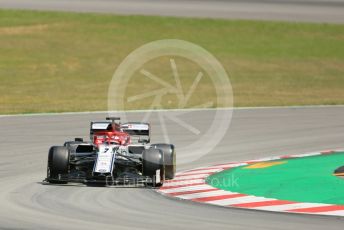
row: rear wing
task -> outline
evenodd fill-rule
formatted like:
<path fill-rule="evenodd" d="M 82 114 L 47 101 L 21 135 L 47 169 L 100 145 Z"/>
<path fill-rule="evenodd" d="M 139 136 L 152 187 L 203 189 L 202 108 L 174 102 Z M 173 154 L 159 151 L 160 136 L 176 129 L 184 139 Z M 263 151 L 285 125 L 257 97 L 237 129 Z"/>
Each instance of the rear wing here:
<path fill-rule="evenodd" d="M 91 137 L 94 133 L 95 132 L 104 131 L 109 131 L 109 132 L 113 130 L 113 124 L 117 125 L 119 128 L 119 123 L 115 123 L 121 119 L 118 117 L 106 117 L 106 121 L 102 121 L 92 122 L 90 124 L 90 135 Z"/>
<path fill-rule="evenodd" d="M 90 139 L 93 140 L 93 136 L 95 132 L 104 131 L 112 131 L 112 123 L 109 121 L 105 121 L 103 122 L 91 122 L 90 125 Z"/>
<path fill-rule="evenodd" d="M 150 126 L 148 123 L 134 122 L 131 122 L 127 123 L 121 124 L 121 129 L 125 132 L 129 134 L 131 138 L 131 141 L 133 144 L 138 143 L 149 143 L 150 141 Z"/>

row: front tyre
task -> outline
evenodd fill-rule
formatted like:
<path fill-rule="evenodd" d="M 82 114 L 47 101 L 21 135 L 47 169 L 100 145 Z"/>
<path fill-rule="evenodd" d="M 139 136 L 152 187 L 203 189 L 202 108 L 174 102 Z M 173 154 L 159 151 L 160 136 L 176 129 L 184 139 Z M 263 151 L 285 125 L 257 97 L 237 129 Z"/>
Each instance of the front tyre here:
<path fill-rule="evenodd" d="M 174 145 L 168 144 L 154 144 L 153 143 L 152 148 L 156 149 L 160 149 L 163 152 L 164 156 L 165 174 L 165 178 L 169 180 L 173 179 L 175 177 L 176 169 L 176 153 Z"/>
<path fill-rule="evenodd" d="M 48 157 L 47 174 L 47 180 L 49 183 L 60 184 L 65 184 L 68 182 L 61 180 L 61 175 L 68 174 L 69 170 L 69 160 L 70 154 L 68 148 L 67 148 L 63 146 L 54 146 L 50 148 Z"/>
<path fill-rule="evenodd" d="M 153 179 L 153 187 L 161 187 L 165 179 L 165 173 L 164 156 L 163 152 L 159 149 L 147 149 L 143 152 L 142 161 L 142 174 L 143 176 L 147 176 Z M 157 174 L 160 170 L 160 174 L 158 176 Z"/>

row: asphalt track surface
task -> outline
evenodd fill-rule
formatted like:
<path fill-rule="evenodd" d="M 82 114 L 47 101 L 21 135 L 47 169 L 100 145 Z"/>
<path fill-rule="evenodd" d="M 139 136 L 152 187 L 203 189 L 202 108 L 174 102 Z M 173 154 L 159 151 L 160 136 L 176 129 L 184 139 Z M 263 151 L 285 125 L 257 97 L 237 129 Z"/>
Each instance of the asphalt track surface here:
<path fill-rule="evenodd" d="M 65 140 L 79 136 L 87 138 L 90 120 L 104 119 L 105 114 L 71 114 L 60 115 L 0 117 L 0 229 L 151 229 L 258 229 L 289 229 L 296 230 L 307 229 L 318 230 L 342 229 L 344 219 L 332 217 L 282 214 L 218 207 L 176 200 L 162 196 L 151 189 L 135 188 L 116 188 L 90 187 L 74 185 L 64 186 L 42 185 L 41 181 L 45 177 L 47 154 L 48 149 L 51 145 L 62 144 Z M 222 140 L 212 152 L 197 160 L 178 166 L 178 170 L 187 169 L 212 164 L 240 160 L 247 160 L 275 155 L 292 154 L 344 147 L 344 107 L 326 107 L 321 108 L 245 109 L 234 111 L 232 123 Z M 177 147 L 186 145 L 192 141 L 192 135 L 171 121 L 165 124 L 171 140 Z M 211 121 L 214 111 L 207 110 L 185 113 L 182 118 L 193 126 L 206 127 Z M 154 115 L 151 119 L 153 133 L 152 142 L 162 142 L 162 130 Z M 137 120 L 141 113 L 132 113 L 127 117 Z"/>
<path fill-rule="evenodd" d="M 94 12 L 137 15 L 150 15 L 171 16 L 194 17 L 223 18 L 238 19 L 280 20 L 285 21 L 325 22 L 330 23 L 344 23 L 344 0 L 0 0 L 0 8 L 29 9 L 82 12 Z"/>
<path fill-rule="evenodd" d="M 0 229 L 158 229 L 274 229 L 313 229 L 342 229 L 344 219 L 332 217 L 282 214 L 225 208 L 174 200 L 164 197 L 149 189 L 135 188 L 109 188 L 77 186 L 49 186 L 40 184 L 46 172 L 47 149 L 52 145 L 61 144 L 66 140 L 79 136 L 87 138 L 88 124 L 91 120 L 102 119 L 106 114 L 63 115 L 0 117 Z M 211 153 L 193 162 L 178 166 L 178 170 L 237 160 L 247 160 L 276 155 L 301 153 L 326 149 L 344 148 L 344 107 L 329 108 L 250 109 L 234 111 L 232 125 L 222 140 Z M 344 23 L 344 0 L 327 1 L 323 0 L 200 0 L 82 0 L 0 0 L 0 8 L 112 13 L 119 14 L 222 18 L 298 21 L 340 23 Z M 179 146 L 187 145 L 193 139 L 187 131 L 181 132 L 181 128 L 172 123 L 166 123 L 172 142 Z M 202 126 L 212 120 L 212 111 L 187 113 L 185 119 L 197 126 Z M 152 118 L 153 135 L 152 139 L 155 143 L 162 141 L 162 132 L 156 119 Z M 140 115 L 132 113 L 129 117 L 134 119 Z"/>

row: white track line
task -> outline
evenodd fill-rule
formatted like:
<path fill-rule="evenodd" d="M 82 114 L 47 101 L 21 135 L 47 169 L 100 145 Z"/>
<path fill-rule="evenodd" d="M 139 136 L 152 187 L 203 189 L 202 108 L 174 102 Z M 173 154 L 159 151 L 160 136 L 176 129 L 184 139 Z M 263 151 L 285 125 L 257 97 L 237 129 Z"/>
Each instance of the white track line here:
<path fill-rule="evenodd" d="M 306 203 L 293 203 L 293 204 L 275 205 L 265 206 L 259 207 L 255 207 L 252 209 L 256 209 L 270 211 L 280 211 L 278 212 L 285 211 L 295 209 L 307 208 L 320 207 L 324 206 L 328 206 L 328 204 L 307 203 Z"/>
<path fill-rule="evenodd" d="M 230 198 L 217 200 L 211 201 L 206 201 L 205 203 L 213 204 L 216 205 L 225 206 L 237 204 L 247 203 L 263 201 L 268 201 L 277 200 L 275 199 L 262 197 L 250 196 L 243 196 L 245 197 Z"/>
<path fill-rule="evenodd" d="M 187 172 L 183 173 L 183 175 L 187 175 L 199 173 L 201 174 L 205 174 L 214 173 L 222 170 L 222 168 L 215 168 L 213 169 L 206 169 L 194 170 Z"/>
<path fill-rule="evenodd" d="M 181 185 L 189 185 L 197 183 L 200 183 L 204 182 L 204 179 L 193 179 L 193 180 L 177 181 L 168 181 L 164 183 L 164 187 L 176 186 Z"/>
<path fill-rule="evenodd" d="M 329 215 L 340 216 L 344 216 L 344 210 L 337 210 L 339 211 L 334 211 L 322 212 L 314 213 L 314 214 Z"/>
<path fill-rule="evenodd" d="M 169 193 L 183 192 L 188 191 L 194 191 L 207 189 L 211 189 L 215 188 L 209 185 L 205 184 L 203 185 L 199 185 L 184 187 L 168 189 L 162 190 L 158 190 L 162 193 L 168 194 Z"/>
<path fill-rule="evenodd" d="M 175 196 L 182 199 L 193 199 L 198 198 L 211 197 L 224 195 L 233 194 L 237 194 L 239 193 L 230 192 L 222 190 L 215 190 L 217 191 L 203 192 L 191 194 Z"/>
<path fill-rule="evenodd" d="M 189 179 L 203 179 L 210 175 L 211 174 L 201 174 L 197 175 L 192 175 L 182 176 L 180 175 L 175 177 L 176 180 Z"/>
<path fill-rule="evenodd" d="M 19 117 L 24 116 L 22 117 L 41 116 L 49 116 L 72 115 L 76 115 L 99 114 L 103 114 L 126 113 L 131 113 L 154 112 L 166 112 L 164 111 L 170 112 L 177 111 L 175 112 L 182 111 L 203 111 L 226 110 L 251 110 L 274 109 L 303 109 L 308 108 L 312 109 L 323 108 L 344 108 L 344 105 L 306 105 L 304 106 L 273 106 L 251 107 L 245 107 L 223 108 L 210 108 L 188 109 L 171 109 L 147 110 L 131 110 L 123 111 L 125 110 L 113 111 L 93 111 L 75 112 L 71 112 L 49 113 L 41 113 L 19 114 L 6 114 L 0 115 L 0 118 L 7 117 Z"/>

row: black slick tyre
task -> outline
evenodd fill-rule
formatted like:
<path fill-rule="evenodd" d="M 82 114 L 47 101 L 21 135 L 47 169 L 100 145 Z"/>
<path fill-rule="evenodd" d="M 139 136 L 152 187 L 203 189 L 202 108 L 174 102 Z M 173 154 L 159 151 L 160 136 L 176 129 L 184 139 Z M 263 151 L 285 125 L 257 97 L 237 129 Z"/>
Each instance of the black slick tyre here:
<path fill-rule="evenodd" d="M 47 180 L 49 183 L 60 184 L 64 184 L 68 182 L 62 180 L 61 179 L 60 175 L 67 174 L 68 174 L 69 168 L 69 156 L 70 154 L 68 148 L 67 148 L 63 146 L 54 146 L 50 148 L 48 157 L 47 176 Z"/>

